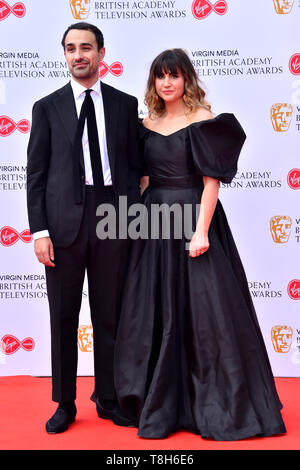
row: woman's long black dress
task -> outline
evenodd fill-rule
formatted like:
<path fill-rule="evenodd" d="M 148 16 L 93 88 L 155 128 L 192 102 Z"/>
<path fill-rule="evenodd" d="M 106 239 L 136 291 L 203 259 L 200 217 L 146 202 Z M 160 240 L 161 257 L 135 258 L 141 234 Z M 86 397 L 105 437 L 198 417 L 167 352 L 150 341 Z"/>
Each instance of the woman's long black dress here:
<path fill-rule="evenodd" d="M 179 429 L 189 430 L 204 437 L 211 437 L 217 440 L 236 440 L 257 435 L 266 436 L 286 432 L 280 411 L 281 405 L 275 387 L 272 372 L 243 269 L 222 205 L 218 201 L 209 231 L 210 248 L 208 252 L 196 258 L 190 258 L 185 239 L 160 237 L 155 239 L 139 239 L 133 242 L 116 344 L 115 365 L 115 382 L 118 399 L 123 412 L 135 420 L 138 427 L 138 435 L 145 438 L 163 438 Z M 168 136 L 142 128 L 145 160 L 151 183 L 144 197 L 144 205 L 150 210 L 152 204 L 175 204 L 200 204 L 203 187 L 203 174 L 227 183 L 231 181 L 237 170 L 237 160 L 246 137 L 243 130 L 233 114 L 224 113 L 212 119 L 195 123 Z"/>

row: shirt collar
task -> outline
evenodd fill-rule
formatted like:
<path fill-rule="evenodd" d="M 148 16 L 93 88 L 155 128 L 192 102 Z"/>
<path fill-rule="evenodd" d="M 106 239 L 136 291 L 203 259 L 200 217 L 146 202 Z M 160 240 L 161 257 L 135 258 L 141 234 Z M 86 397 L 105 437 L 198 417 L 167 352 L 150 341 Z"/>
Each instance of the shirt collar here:
<path fill-rule="evenodd" d="M 74 95 L 75 100 L 79 98 L 87 89 L 87 88 L 80 84 L 71 77 L 71 81 L 70 81 Z M 96 83 L 91 87 L 89 88 L 91 89 L 97 93 L 99 95 L 101 95 L 101 82 L 99 78 Z"/>

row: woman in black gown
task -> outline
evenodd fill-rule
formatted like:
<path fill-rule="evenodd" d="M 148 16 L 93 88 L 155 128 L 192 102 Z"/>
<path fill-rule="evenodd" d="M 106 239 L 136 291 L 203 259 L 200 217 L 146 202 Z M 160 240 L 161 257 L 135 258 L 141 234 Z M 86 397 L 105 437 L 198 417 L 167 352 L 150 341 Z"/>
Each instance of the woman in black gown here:
<path fill-rule="evenodd" d="M 171 236 L 136 240 L 132 247 L 120 321 L 116 342 L 115 367 L 115 384 L 119 403 L 124 414 L 134 420 L 138 429 L 138 435 L 144 438 L 163 438 L 180 429 L 189 430 L 204 437 L 211 437 L 217 440 L 236 440 L 253 436 L 266 436 L 286 432 L 280 411 L 281 407 L 264 343 L 248 288 L 246 277 L 224 212 L 218 197 L 219 181 L 230 183 L 237 170 L 237 160 L 246 136 L 234 114 L 224 113 L 214 117 L 205 99 L 205 94 L 198 83 L 196 74 L 188 57 L 180 48 L 163 52 L 155 59 L 151 67 L 146 96 L 149 114 L 141 126 L 146 175 L 149 175 L 149 184 L 142 197 L 149 215 L 154 204 L 178 205 L 183 209 L 185 204 L 195 207 L 201 202 L 199 217 L 194 214 L 194 234 L 186 250 L 187 240 L 183 235 L 179 240 L 171 231 Z"/>

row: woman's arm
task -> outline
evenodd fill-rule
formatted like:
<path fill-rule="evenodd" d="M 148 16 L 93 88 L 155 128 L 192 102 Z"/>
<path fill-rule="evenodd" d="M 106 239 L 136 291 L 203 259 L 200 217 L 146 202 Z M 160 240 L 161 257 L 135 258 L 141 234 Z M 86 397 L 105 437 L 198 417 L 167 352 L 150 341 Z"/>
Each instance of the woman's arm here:
<path fill-rule="evenodd" d="M 142 178 L 141 176 L 140 183 L 140 188 L 141 196 L 147 187 L 148 187 L 149 183 L 149 176 L 143 176 Z"/>
<path fill-rule="evenodd" d="M 192 257 L 196 257 L 206 252 L 209 248 L 209 244 L 208 233 L 210 225 L 215 209 L 218 200 L 219 188 L 219 181 L 213 178 L 207 177 L 203 177 L 204 184 L 204 188 L 201 199 L 200 210 L 199 217 L 197 223 L 196 230 L 191 240 L 189 251 L 189 255 Z"/>

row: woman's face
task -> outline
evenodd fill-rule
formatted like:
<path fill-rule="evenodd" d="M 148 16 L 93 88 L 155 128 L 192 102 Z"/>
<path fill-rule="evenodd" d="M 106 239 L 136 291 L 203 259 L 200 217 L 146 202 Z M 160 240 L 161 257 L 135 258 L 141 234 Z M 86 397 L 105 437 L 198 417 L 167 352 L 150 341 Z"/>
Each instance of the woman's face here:
<path fill-rule="evenodd" d="M 166 102 L 172 102 L 178 100 L 182 100 L 184 92 L 184 79 L 183 74 L 178 69 L 176 74 L 161 72 L 161 74 L 155 78 L 155 83 L 156 93 Z"/>

